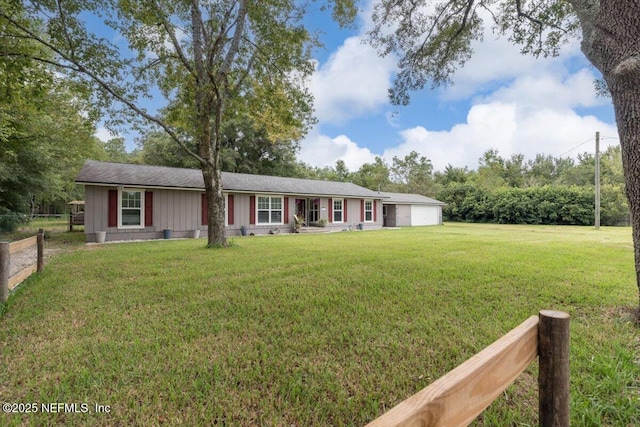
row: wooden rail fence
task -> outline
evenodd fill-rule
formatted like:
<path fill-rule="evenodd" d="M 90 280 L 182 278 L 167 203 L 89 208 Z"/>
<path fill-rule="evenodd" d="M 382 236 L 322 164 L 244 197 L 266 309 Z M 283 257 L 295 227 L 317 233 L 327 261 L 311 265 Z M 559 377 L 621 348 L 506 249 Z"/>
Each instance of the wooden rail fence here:
<path fill-rule="evenodd" d="M 44 267 L 44 233 L 43 229 L 39 229 L 37 235 L 29 238 L 14 242 L 0 242 L 0 302 L 7 302 L 9 291 L 13 289 L 33 273 L 43 271 Z M 11 255 L 31 247 L 37 246 L 37 260 L 12 276 L 10 276 Z"/>
<path fill-rule="evenodd" d="M 528 366 L 537 357 L 539 361 L 538 389 L 539 395 L 539 425 L 544 427 L 551 426 L 564 427 L 569 426 L 569 315 L 563 312 L 544 310 L 537 316 L 532 316 L 498 340 L 422 390 L 410 397 L 367 425 L 367 427 L 412 426 L 466 426 L 491 404 Z"/>

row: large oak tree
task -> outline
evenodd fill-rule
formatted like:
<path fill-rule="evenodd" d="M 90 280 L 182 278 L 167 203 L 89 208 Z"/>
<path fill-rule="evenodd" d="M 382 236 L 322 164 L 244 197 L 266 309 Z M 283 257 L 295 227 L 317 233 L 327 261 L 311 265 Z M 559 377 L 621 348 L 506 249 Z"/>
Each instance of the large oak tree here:
<path fill-rule="evenodd" d="M 556 55 L 562 44 L 575 37 L 581 37 L 582 51 L 591 64 L 601 72 L 606 87 L 611 95 L 621 144 L 626 190 L 632 217 L 637 284 L 640 292 L 640 0 L 450 0 L 444 1 L 416 0 L 380 0 L 374 9 L 373 18 L 375 25 L 370 34 L 372 43 L 384 54 L 394 53 L 399 55 L 399 71 L 391 95 L 392 101 L 401 104 L 409 103 L 409 91 L 421 89 L 426 85 L 439 85 L 449 81 L 456 68 L 462 66 L 472 54 L 472 41 L 481 38 L 487 18 L 504 35 L 522 47 L 523 54 L 544 55 Z"/>
<path fill-rule="evenodd" d="M 107 112 L 111 124 L 150 124 L 162 130 L 200 165 L 203 174 L 208 206 L 208 246 L 225 246 L 224 205 L 220 168 L 223 124 L 239 114 L 250 114 L 255 121 L 264 124 L 269 137 L 276 140 L 281 135 L 302 134 L 312 121 L 311 97 L 305 86 L 305 79 L 312 71 L 310 48 L 314 42 L 312 35 L 303 27 L 302 20 L 310 3 L 281 0 L 29 0 L 0 0 L 0 18 L 6 21 L 5 36 L 35 41 L 48 52 L 48 56 L 33 58 L 54 66 L 58 71 L 91 87 L 96 95 L 95 102 Z M 350 22 L 356 13 L 352 0 L 333 0 L 326 3 L 333 8 L 333 16 L 342 24 Z M 150 97 L 160 104 L 154 106 L 163 109 L 162 116 L 144 107 Z M 26 53 L 4 49 L 0 54 L 18 58 Z"/>

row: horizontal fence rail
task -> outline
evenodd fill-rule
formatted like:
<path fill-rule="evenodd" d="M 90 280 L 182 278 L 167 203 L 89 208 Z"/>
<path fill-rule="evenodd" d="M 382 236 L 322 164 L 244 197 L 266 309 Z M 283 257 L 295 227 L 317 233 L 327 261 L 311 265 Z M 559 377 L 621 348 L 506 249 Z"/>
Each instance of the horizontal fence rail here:
<path fill-rule="evenodd" d="M 569 426 L 569 315 L 562 312 L 543 310 L 536 316 L 532 316 L 498 340 L 422 390 L 410 397 L 367 425 L 367 427 L 416 426 L 466 426 L 485 410 L 535 359 L 539 356 L 539 404 L 540 426 Z"/>
<path fill-rule="evenodd" d="M 19 252 L 32 246 L 37 244 L 37 235 L 15 242 L 9 243 L 9 253 L 11 254 Z"/>
<path fill-rule="evenodd" d="M 44 268 L 44 232 L 41 228 L 36 235 L 16 242 L 0 242 L 0 302 L 7 302 L 9 291 L 14 289 L 18 285 L 35 272 L 41 272 Z M 35 262 L 27 266 L 15 274 L 10 277 L 11 259 L 11 255 L 33 247 L 34 245 L 37 249 L 37 256 Z"/>

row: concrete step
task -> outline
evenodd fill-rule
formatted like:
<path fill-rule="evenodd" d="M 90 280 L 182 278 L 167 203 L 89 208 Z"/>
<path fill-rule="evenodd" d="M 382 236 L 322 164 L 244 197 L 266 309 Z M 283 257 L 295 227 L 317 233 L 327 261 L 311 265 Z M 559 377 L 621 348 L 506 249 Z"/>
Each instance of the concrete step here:
<path fill-rule="evenodd" d="M 327 229 L 323 227 L 305 227 L 303 226 L 297 231 L 302 234 L 305 233 L 323 233 L 327 232 Z"/>

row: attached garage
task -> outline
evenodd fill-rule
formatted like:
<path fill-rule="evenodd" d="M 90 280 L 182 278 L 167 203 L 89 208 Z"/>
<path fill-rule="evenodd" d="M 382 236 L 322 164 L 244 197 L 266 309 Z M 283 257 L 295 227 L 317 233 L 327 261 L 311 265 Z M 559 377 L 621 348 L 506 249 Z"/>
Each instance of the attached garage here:
<path fill-rule="evenodd" d="M 381 192 L 383 199 L 383 223 L 385 227 L 415 226 L 438 225 L 442 225 L 442 208 L 445 204 L 437 200 L 417 194 Z"/>

